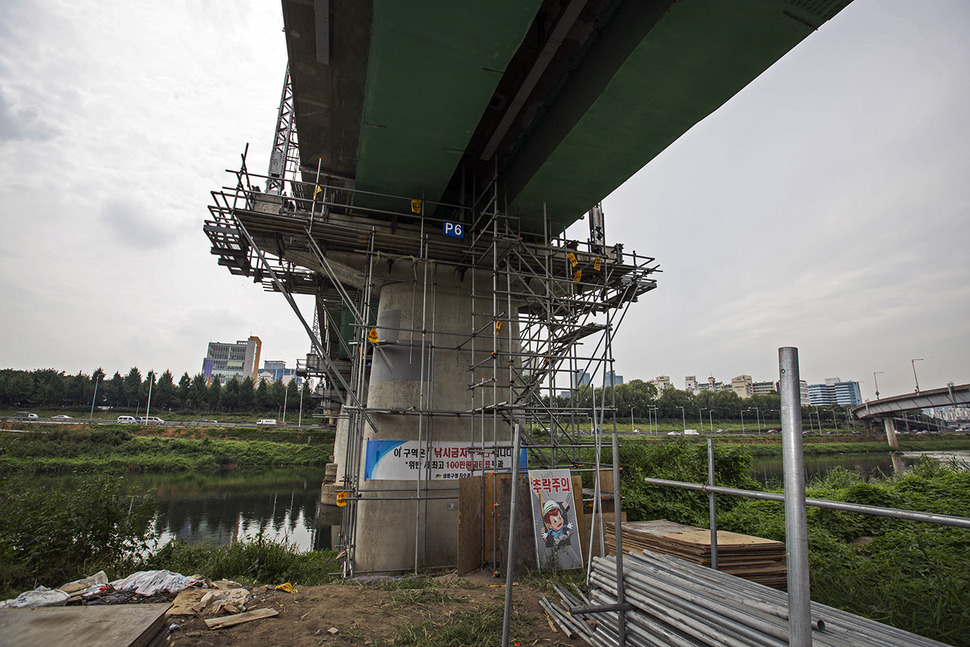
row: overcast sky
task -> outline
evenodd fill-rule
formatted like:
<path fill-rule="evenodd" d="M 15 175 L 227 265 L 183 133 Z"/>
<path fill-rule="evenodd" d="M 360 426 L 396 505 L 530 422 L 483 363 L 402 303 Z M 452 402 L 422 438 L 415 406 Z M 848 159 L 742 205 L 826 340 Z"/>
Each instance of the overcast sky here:
<path fill-rule="evenodd" d="M 667 375 L 682 389 L 685 375 L 778 379 L 777 347 L 798 346 L 802 378 L 813 384 L 833 376 L 862 382 L 863 397 L 873 397 L 873 371 L 883 396 L 914 390 L 913 358 L 921 389 L 970 382 L 970 44 L 970 4 L 962 0 L 857 0 L 648 165 L 605 201 L 608 241 L 656 258 L 663 269 L 658 288 L 632 306 L 615 343 L 617 371 L 628 379 Z M 198 373 L 208 342 L 261 337 L 264 359 L 284 359 L 290 366 L 310 348 L 305 334 L 284 300 L 219 267 L 202 230 L 211 191 L 227 183 L 246 143 L 250 144 L 249 168 L 265 173 L 286 63 L 280 7 L 272 1 L 136 3 L 6 0 L 0 23 L 0 368 L 125 372 L 129 369 Z M 585 239 L 584 222 L 571 231 Z"/>

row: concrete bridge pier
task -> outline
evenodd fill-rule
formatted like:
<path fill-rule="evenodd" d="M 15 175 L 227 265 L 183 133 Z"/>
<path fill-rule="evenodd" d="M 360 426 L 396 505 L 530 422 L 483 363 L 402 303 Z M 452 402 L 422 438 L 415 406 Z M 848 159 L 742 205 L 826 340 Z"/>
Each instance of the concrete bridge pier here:
<path fill-rule="evenodd" d="M 895 418 L 891 416 L 882 418 L 888 442 L 892 449 L 898 449 L 898 442 L 895 424 Z"/>
<path fill-rule="evenodd" d="M 481 447 L 491 459 L 494 444 L 511 445 L 511 425 L 492 411 L 493 403 L 510 401 L 511 368 L 518 366 L 519 334 L 517 322 L 507 314 L 518 307 L 503 294 L 497 314 L 493 313 L 492 276 L 489 272 L 459 274 L 448 269 L 439 271 L 427 260 L 401 260 L 393 264 L 374 263 L 373 299 L 377 302 L 376 339 L 366 342 L 370 368 L 364 399 L 367 419 L 360 430 L 359 464 L 347 465 L 345 459 L 350 435 L 355 434 L 345 417 L 338 423 L 335 454 L 338 465 L 334 490 L 348 489 L 357 494 L 355 524 L 348 539 L 353 542 L 354 568 L 361 572 L 406 571 L 423 566 L 445 566 L 457 563 L 458 505 L 458 475 L 467 475 L 466 460 L 482 460 Z M 467 457 L 442 459 L 433 452 L 473 447 L 479 450 Z M 422 463 L 419 453 L 432 457 L 434 464 Z M 482 382 L 487 387 L 470 389 L 470 384 Z"/>

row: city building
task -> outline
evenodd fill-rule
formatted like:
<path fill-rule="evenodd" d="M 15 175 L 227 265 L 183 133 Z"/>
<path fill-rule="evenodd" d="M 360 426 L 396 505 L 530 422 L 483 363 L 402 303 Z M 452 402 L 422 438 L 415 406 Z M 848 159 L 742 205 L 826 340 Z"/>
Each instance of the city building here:
<path fill-rule="evenodd" d="M 698 384 L 697 388 L 698 392 L 716 392 L 725 390 L 725 385 L 721 382 L 717 381 L 713 376 L 707 377 L 707 382 L 703 384 Z"/>
<path fill-rule="evenodd" d="M 572 388 L 575 389 L 584 386 L 589 385 L 591 381 L 592 375 L 584 370 L 578 370 L 573 373 Z"/>
<path fill-rule="evenodd" d="M 298 384 L 302 383 L 302 379 L 297 377 L 297 370 L 294 368 L 290 369 L 286 368 L 286 362 L 282 360 L 266 360 L 263 367 L 258 374 L 259 381 L 281 381 L 286 385 L 292 380 L 296 379 Z"/>
<path fill-rule="evenodd" d="M 752 377 L 749 375 L 740 375 L 731 379 L 731 389 L 742 399 L 751 397 L 753 394 L 753 386 Z"/>
<path fill-rule="evenodd" d="M 609 371 L 606 375 L 605 386 L 616 386 L 620 385 L 624 383 L 624 379 L 622 375 L 618 375 L 613 371 Z"/>
<path fill-rule="evenodd" d="M 804 380 L 799 380 L 799 393 L 800 401 L 803 405 L 810 403 L 810 393 L 808 383 Z M 776 392 L 781 393 L 781 385 L 780 381 L 774 383 L 774 388 Z"/>
<path fill-rule="evenodd" d="M 667 388 L 671 387 L 670 377 L 665 375 L 661 375 L 663 376 L 658 376 L 654 379 L 649 381 L 650 384 L 652 384 L 656 387 L 658 394 L 663 392 Z"/>
<path fill-rule="evenodd" d="M 809 404 L 821 406 L 831 405 L 854 406 L 862 402 L 861 392 L 859 383 L 855 381 L 844 381 L 836 377 L 826 379 L 824 384 L 814 384 L 808 386 Z"/>
<path fill-rule="evenodd" d="M 698 390 L 698 386 L 696 376 L 685 376 L 685 391 L 697 394 Z"/>
<path fill-rule="evenodd" d="M 249 376 L 255 381 L 258 377 L 258 365 L 261 349 L 261 341 L 257 336 L 252 336 L 247 340 L 242 340 L 234 343 L 216 342 L 209 342 L 206 356 L 203 361 L 202 374 L 208 384 L 215 375 L 224 383 L 233 377 L 242 380 Z"/>
<path fill-rule="evenodd" d="M 754 382 L 752 385 L 752 389 L 753 395 L 767 395 L 776 392 L 776 384 L 769 381 L 763 381 L 761 382 Z"/>

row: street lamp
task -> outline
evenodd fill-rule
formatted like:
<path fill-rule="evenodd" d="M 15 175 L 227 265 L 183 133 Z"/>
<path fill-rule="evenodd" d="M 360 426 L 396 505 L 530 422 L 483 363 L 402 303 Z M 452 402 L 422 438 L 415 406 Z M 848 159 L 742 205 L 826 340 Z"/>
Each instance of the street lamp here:
<path fill-rule="evenodd" d="M 685 411 L 683 406 L 679 406 L 676 408 L 679 408 L 682 412 L 683 429 L 685 433 L 686 431 L 686 426 Z"/>
<path fill-rule="evenodd" d="M 285 385 L 284 397 L 284 401 L 282 410 L 281 421 L 285 426 L 285 418 L 287 402 L 288 391 L 289 381 Z"/>
<path fill-rule="evenodd" d="M 650 411 L 653 417 L 652 422 L 651 430 L 659 434 L 659 423 L 657 411 L 659 407 L 655 406 L 651 406 Z"/>
<path fill-rule="evenodd" d="M 631 407 L 631 433 L 634 427 L 634 414 L 635 408 L 632 404 Z"/>
<path fill-rule="evenodd" d="M 713 413 L 713 408 L 709 409 L 709 414 L 710 432 L 713 433 L 713 417 L 712 419 Z"/>
<path fill-rule="evenodd" d="M 877 377 L 876 379 L 877 374 L 881 374 L 885 372 L 882 371 L 875 371 L 873 373 L 875 389 L 875 396 L 877 400 L 879 399 L 879 395 Z"/>
<path fill-rule="evenodd" d="M 101 377 L 101 373 L 97 373 L 95 384 L 94 392 L 94 396 L 93 396 L 90 417 L 93 421 L 93 416 L 96 399 L 98 386 Z"/>
<path fill-rule="evenodd" d="M 760 412 L 759 408 L 755 407 L 750 407 L 746 410 L 755 410 L 756 412 L 756 417 L 758 428 L 759 435 L 762 431 L 761 427 Z"/>
<path fill-rule="evenodd" d="M 745 434 L 745 428 L 743 418 L 743 413 L 744 409 L 740 410 L 741 423 L 742 429 L 741 428 L 742 434 Z"/>
<path fill-rule="evenodd" d="M 916 393 L 919 393 L 920 391 L 918 383 L 918 378 L 916 373 L 915 364 L 916 361 L 925 361 L 922 359 L 916 358 L 918 359 L 912 359 L 911 362 L 913 370 L 915 383 L 916 387 Z"/>
<path fill-rule="evenodd" d="M 302 413 L 303 393 L 305 389 L 304 385 L 300 385 L 300 403 L 298 423 L 298 428 L 302 428 Z M 310 386 L 309 382 L 309 378 L 305 378 L 307 379 L 306 387 Z"/>
<path fill-rule="evenodd" d="M 149 416 L 150 408 L 151 396 L 153 381 L 153 372 L 149 370 L 149 386 L 148 397 L 146 405 L 146 420 Z"/>

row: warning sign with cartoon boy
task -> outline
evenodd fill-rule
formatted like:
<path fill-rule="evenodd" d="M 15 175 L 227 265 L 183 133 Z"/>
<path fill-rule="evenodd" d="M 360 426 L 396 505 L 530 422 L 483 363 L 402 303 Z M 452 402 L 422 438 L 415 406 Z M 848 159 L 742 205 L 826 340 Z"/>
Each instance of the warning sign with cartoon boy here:
<path fill-rule="evenodd" d="M 573 496 L 569 470 L 529 470 L 529 475 L 538 564 L 540 568 L 559 569 L 582 568 L 583 561 L 576 514 L 573 508 Z"/>

